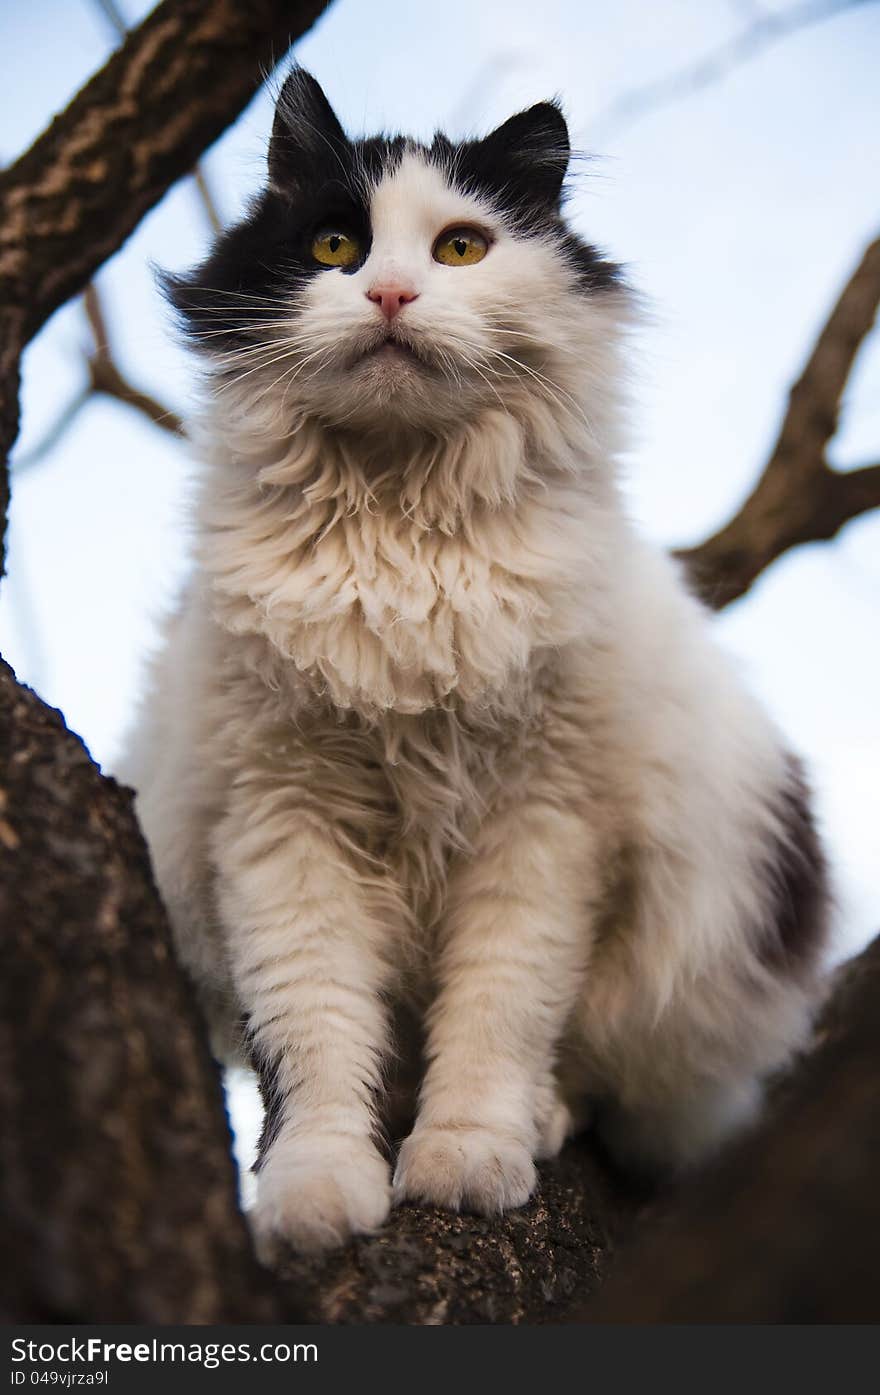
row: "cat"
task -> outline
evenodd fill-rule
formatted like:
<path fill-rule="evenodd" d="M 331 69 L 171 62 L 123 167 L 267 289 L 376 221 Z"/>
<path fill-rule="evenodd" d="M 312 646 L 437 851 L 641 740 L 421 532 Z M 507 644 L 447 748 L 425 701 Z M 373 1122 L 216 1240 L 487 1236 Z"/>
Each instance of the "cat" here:
<path fill-rule="evenodd" d="M 197 510 L 198 567 L 155 666 L 127 767 L 182 960 L 199 989 L 221 1053 L 240 1045 L 260 1072 L 267 1106 L 253 1219 L 261 1249 L 320 1250 L 380 1227 L 395 1200 L 495 1213 L 525 1204 L 536 1188 L 536 1167 L 591 1118 L 624 1166 L 673 1174 L 696 1165 L 756 1115 L 766 1080 L 804 1046 L 821 993 L 829 922 L 828 876 L 799 764 L 713 642 L 708 619 L 668 557 L 636 537 L 618 497 L 614 468 L 625 422 L 626 337 L 635 312 L 622 271 L 569 228 L 562 213 L 570 137 L 558 103 L 535 104 L 479 140 L 348 139 L 316 79 L 296 67 L 279 91 L 264 189 L 193 274 L 166 277 L 166 289 L 205 367 L 205 397 L 193 431 L 205 468 Z M 397 1150 L 382 1138 L 383 1101 L 396 1056 L 416 1056 L 422 1076 L 414 1125 Z M 422 1037 L 394 1032 L 405 1011 Z"/>

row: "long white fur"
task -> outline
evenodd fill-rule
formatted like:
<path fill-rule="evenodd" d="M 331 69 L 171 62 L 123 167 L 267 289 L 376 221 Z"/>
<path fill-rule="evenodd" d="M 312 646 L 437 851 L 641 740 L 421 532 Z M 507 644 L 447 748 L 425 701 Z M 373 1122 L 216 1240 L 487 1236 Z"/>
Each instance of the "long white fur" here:
<path fill-rule="evenodd" d="M 459 192 L 413 149 L 372 194 L 373 250 L 360 271 L 316 275 L 288 318 L 273 316 L 268 348 L 211 391 L 200 428 L 207 470 L 198 517 L 200 569 L 159 661 L 129 770 L 183 959 L 199 981 L 218 1034 L 231 1041 L 244 1015 L 256 1050 L 276 1071 L 281 1123 L 259 1177 L 256 1222 L 261 1236 L 316 1249 L 380 1225 L 392 1200 L 390 1168 L 376 1142 L 376 1101 L 392 1046 L 387 1005 L 398 997 L 421 1006 L 427 1025 L 427 1063 L 416 1125 L 397 1158 L 394 1194 L 491 1212 L 526 1201 L 535 1184 L 534 1158 L 556 1152 L 587 1095 L 615 1100 L 614 1140 L 633 1160 L 675 1165 L 695 1162 L 755 1112 L 762 1080 L 805 1040 L 815 985 L 769 971 L 754 939 L 773 898 L 766 851 L 778 838 L 787 764 L 777 732 L 736 681 L 669 560 L 635 537 L 616 498 L 613 464 L 620 418 L 620 340 L 629 312 L 623 291 L 583 296 L 553 244 L 514 235 L 491 207 Z M 404 276 L 420 293 L 400 317 L 412 342 L 439 354 L 449 370 L 442 382 L 406 362 L 352 362 L 352 349 L 376 334 L 377 310 L 364 294 L 378 277 Z M 476 221 L 494 237 L 488 257 L 466 270 L 434 263 L 430 248 L 445 226 Z"/>

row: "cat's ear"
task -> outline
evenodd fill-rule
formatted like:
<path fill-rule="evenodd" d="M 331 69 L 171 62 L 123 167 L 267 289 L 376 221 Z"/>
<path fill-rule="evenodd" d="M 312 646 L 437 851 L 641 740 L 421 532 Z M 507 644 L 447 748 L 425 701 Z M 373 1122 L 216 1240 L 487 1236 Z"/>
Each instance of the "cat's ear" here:
<path fill-rule="evenodd" d="M 347 137 L 319 83 L 304 69 L 296 66 L 285 80 L 278 98 L 268 154 L 269 181 L 281 190 L 294 189 L 318 169 L 337 162 L 348 147 Z"/>
<path fill-rule="evenodd" d="M 514 115 L 488 135 L 481 143 L 485 155 L 506 175 L 510 189 L 527 201 L 558 207 L 571 152 L 568 128 L 560 107 L 554 102 L 543 102 Z"/>

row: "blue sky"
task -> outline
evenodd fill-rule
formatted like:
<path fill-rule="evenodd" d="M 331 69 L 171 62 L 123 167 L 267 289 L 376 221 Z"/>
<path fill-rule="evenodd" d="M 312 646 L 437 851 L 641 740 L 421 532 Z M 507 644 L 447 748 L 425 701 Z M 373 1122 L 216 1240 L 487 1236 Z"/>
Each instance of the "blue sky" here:
<path fill-rule="evenodd" d="M 790 8 L 712 0 L 626 0 L 600 7 L 567 0 L 489 0 L 472 7 L 417 5 L 399 0 L 337 0 L 296 54 L 323 82 L 341 117 L 353 129 L 482 131 L 529 102 L 557 93 L 569 115 L 575 146 L 594 157 L 582 163 L 569 208 L 579 230 L 626 262 L 648 310 L 633 352 L 632 445 L 623 463 L 629 506 L 647 532 L 669 545 L 698 540 L 736 508 L 768 454 L 789 386 L 843 281 L 880 223 L 877 159 L 880 4 L 867 4 L 799 33 L 705 89 L 621 129 L 607 114 L 622 93 L 679 69 L 740 30 L 749 11 Z M 186 568 L 185 504 L 192 474 L 183 448 L 118 404 L 95 401 L 48 458 L 16 473 L 10 535 L 10 574 L 0 595 L 0 646 L 21 675 L 59 707 L 100 761 L 111 762 L 130 714 L 144 657 Z M 854 948 L 880 927 L 880 514 L 852 523 L 834 544 L 802 548 L 771 568 L 752 593 L 715 621 L 719 638 L 811 765 L 840 888 L 842 946 Z M 192 375 L 153 285 L 151 264 L 182 268 L 203 253 L 210 233 L 190 184 L 173 190 L 99 275 L 120 359 L 129 375 L 183 412 L 192 394 Z M 40 5 L 5 5 L 0 16 L 5 89 L 0 158 L 13 158 L 108 54 L 113 39 L 94 0 L 41 0 Z M 26 356 L 22 454 L 27 452 L 82 382 L 83 318 L 76 304 L 58 313 Z M 233 218 L 260 180 L 272 103 L 264 93 L 207 156 L 205 167 L 225 216 Z M 859 355 L 832 458 L 844 468 L 880 459 L 880 350 L 876 333 Z M 150 7 L 131 0 L 121 8 L 133 23 Z"/>

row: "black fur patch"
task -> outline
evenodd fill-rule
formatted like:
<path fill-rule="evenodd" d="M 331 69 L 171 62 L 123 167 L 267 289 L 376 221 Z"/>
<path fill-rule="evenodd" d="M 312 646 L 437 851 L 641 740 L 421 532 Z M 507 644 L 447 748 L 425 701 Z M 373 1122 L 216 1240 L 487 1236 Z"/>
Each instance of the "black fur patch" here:
<path fill-rule="evenodd" d="M 571 154 L 568 132 L 562 112 L 555 103 L 541 103 L 512 117 L 484 139 L 455 146 L 438 134 L 431 153 L 441 152 L 450 176 L 463 190 L 488 197 L 515 229 L 526 235 L 551 237 L 566 255 L 585 291 L 603 291 L 620 284 L 621 268 L 603 257 L 599 251 L 572 232 L 563 220 L 564 182 Z"/>
<path fill-rule="evenodd" d="M 284 1098 L 278 1079 L 278 1074 L 276 1064 L 256 1048 L 252 1047 L 251 1054 L 251 1061 L 258 1078 L 260 1092 L 265 1111 L 253 1171 L 258 1173 L 264 1163 L 269 1150 L 277 1137 L 281 1127 Z"/>
<path fill-rule="evenodd" d="M 316 264 L 310 249 L 315 233 L 326 224 L 340 225 L 360 241 L 363 258 L 342 273 L 356 271 L 370 251 L 371 237 L 368 202 L 370 186 L 396 167 L 407 149 L 419 150 L 442 169 L 461 189 L 488 197 L 516 230 L 525 236 L 551 236 L 564 252 L 585 292 L 601 292 L 619 283 L 619 268 L 574 234 L 564 223 L 561 213 L 563 183 L 570 155 L 567 127 L 558 106 L 546 102 L 514 116 L 484 139 L 456 145 L 440 133 L 428 148 L 400 136 L 349 141 L 316 80 L 298 67 L 289 75 L 280 93 L 268 154 L 269 183 L 252 204 L 244 220 L 220 236 L 209 258 L 189 275 L 162 277 L 164 290 L 198 348 L 206 352 L 222 351 L 264 340 L 277 307 L 289 305 L 290 294 L 312 277 L 332 269 Z"/>
<path fill-rule="evenodd" d="M 791 777 L 782 797 L 783 832 L 778 842 L 771 869 L 776 892 L 775 918 L 765 934 L 762 945 L 764 962 L 774 969 L 790 973 L 808 972 L 815 967 L 827 939 L 830 907 L 830 896 L 826 861 L 811 812 L 809 793 L 800 762 L 789 756 Z"/>

